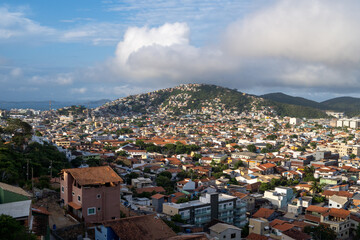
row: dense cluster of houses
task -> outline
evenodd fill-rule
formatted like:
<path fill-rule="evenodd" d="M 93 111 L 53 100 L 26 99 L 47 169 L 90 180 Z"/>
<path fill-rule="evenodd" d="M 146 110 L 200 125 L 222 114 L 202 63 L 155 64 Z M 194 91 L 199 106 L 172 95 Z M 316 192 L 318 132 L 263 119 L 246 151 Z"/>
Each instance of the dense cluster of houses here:
<path fill-rule="evenodd" d="M 41 143 L 46 141 L 57 146 L 60 151 L 64 152 L 71 163 L 80 159 L 80 166 L 63 170 L 60 177 L 60 203 L 73 218 L 95 226 L 96 239 L 127 239 L 125 228 L 130 227 L 149 234 L 149 239 L 249 239 L 312 239 L 313 231 L 309 227 L 325 226 L 335 234 L 337 239 L 348 239 L 355 235 L 360 221 L 359 162 L 360 149 L 359 140 L 360 133 L 357 129 L 337 127 L 331 119 L 310 120 L 277 117 L 268 107 L 240 113 L 234 112 L 224 115 L 204 113 L 175 117 L 164 112 L 159 114 L 113 117 L 90 115 L 87 111 L 80 115 L 60 116 L 54 111 L 47 111 L 23 118 L 40 134 L 31 140 Z M 14 199 L 13 204 L 25 203 L 21 206 L 33 209 L 28 203 L 30 196 L 0 184 L 0 191 L 15 191 L 24 197 Z M 198 146 L 197 150 L 179 152 L 166 150 L 167 145 Z M 43 209 L 35 208 L 24 216 L 18 216 L 22 220 L 32 218 L 31 212 L 45 215 L 49 213 Z M 173 223 L 183 235 L 177 235 L 163 220 Z M 0 212 L 7 203 L 0 193 Z M 93 160 L 97 160 L 97 166 L 92 166 Z"/>

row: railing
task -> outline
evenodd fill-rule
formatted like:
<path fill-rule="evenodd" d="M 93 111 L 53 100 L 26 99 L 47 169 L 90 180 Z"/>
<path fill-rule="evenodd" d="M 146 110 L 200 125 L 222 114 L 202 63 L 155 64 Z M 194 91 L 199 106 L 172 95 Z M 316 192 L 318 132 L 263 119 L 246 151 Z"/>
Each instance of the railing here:
<path fill-rule="evenodd" d="M 219 212 L 228 211 L 229 210 L 233 210 L 234 209 L 232 205 L 231 207 L 221 208 L 219 208 Z"/>
<path fill-rule="evenodd" d="M 211 213 L 211 211 L 207 211 L 205 212 L 200 212 L 196 213 L 195 211 L 195 216 L 204 216 L 212 214 Z"/>

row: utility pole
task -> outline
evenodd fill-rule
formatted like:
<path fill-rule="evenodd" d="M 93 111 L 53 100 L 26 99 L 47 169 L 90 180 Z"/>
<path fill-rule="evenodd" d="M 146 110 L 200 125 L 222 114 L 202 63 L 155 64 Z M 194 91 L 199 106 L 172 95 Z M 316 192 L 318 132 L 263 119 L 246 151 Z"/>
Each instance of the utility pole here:
<path fill-rule="evenodd" d="M 27 182 L 29 179 L 29 158 L 27 158 L 27 172 L 26 170 Z"/>
<path fill-rule="evenodd" d="M 52 161 L 51 159 L 50 168 L 50 178 L 52 178 Z"/>
<path fill-rule="evenodd" d="M 33 185 L 34 185 L 33 178 L 33 166 L 32 168 L 32 179 L 31 177 L 32 184 L 32 191 L 33 189 L 34 186 Z"/>

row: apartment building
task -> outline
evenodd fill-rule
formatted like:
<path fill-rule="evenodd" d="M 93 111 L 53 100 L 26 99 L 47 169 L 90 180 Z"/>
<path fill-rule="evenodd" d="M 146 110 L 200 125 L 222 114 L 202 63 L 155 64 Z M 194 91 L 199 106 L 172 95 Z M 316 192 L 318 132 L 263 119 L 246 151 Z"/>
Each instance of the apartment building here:
<path fill-rule="evenodd" d="M 107 166 L 103 166 L 99 167 L 80 168 L 68 169 L 62 169 L 60 182 L 61 188 L 60 194 L 61 202 L 72 216 L 82 221 L 95 223 L 120 218 L 120 185 L 123 181 L 111 167 Z"/>
<path fill-rule="evenodd" d="M 265 191 L 264 194 L 264 198 L 269 200 L 273 205 L 278 207 L 279 208 L 285 208 L 292 199 L 293 197 L 293 192 L 292 188 L 284 187 L 276 187 L 275 190 Z"/>
<path fill-rule="evenodd" d="M 247 203 L 236 197 L 230 195 L 215 193 L 207 194 L 201 197 L 197 200 L 179 204 L 173 203 L 163 203 L 163 213 L 172 216 L 177 214 L 181 215 L 182 219 L 188 221 L 186 222 L 190 224 L 194 224 L 199 226 L 203 226 L 208 223 L 213 219 L 217 219 L 227 223 L 232 224 L 236 226 L 241 227 L 245 226 L 247 222 L 246 217 L 246 207 Z"/>
<path fill-rule="evenodd" d="M 337 239 L 348 239 L 350 234 L 350 211 L 343 209 L 329 208 L 312 205 L 306 209 L 305 222 L 316 225 L 323 224 L 328 226 L 337 233 Z"/>

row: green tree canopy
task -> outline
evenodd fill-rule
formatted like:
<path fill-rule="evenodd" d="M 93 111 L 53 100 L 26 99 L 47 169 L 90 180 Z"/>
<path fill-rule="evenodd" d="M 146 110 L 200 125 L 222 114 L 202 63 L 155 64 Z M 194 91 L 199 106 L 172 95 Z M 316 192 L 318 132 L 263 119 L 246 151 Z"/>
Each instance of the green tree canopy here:
<path fill-rule="evenodd" d="M 36 236 L 30 233 L 29 232 L 24 226 L 20 224 L 21 223 L 10 216 L 2 214 L 1 216 L 0 214 L 0 239 L 5 240 L 36 240 Z"/>

